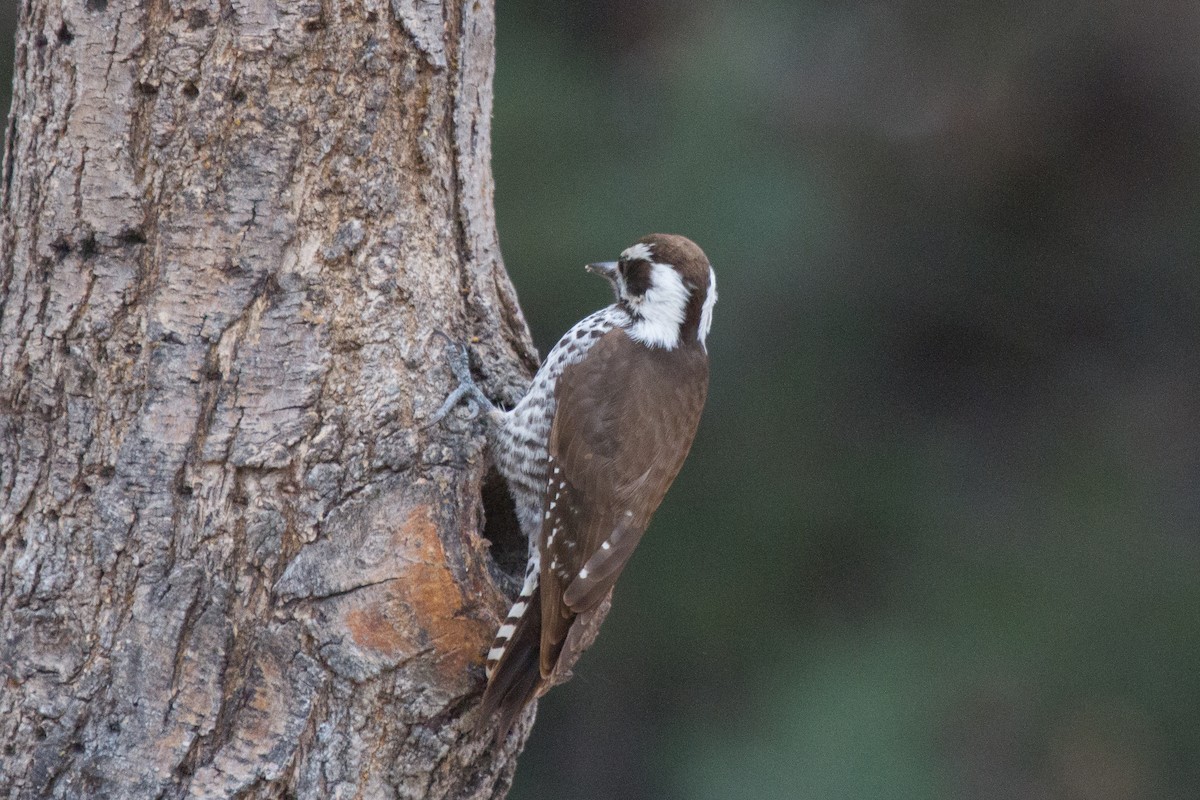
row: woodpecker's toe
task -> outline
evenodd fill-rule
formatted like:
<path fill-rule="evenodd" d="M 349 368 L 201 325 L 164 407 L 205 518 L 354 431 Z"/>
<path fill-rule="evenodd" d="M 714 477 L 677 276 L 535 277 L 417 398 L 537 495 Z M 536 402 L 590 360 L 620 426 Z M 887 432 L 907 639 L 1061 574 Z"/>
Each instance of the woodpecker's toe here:
<path fill-rule="evenodd" d="M 464 398 L 480 406 L 472 412 L 472 418 L 476 417 L 482 412 L 486 413 L 495 410 L 495 406 L 476 384 L 471 374 L 469 353 L 465 347 L 440 334 L 449 341 L 448 350 L 448 360 L 450 368 L 458 384 L 437 410 L 421 428 L 429 428 L 441 422 L 454 407 Z"/>

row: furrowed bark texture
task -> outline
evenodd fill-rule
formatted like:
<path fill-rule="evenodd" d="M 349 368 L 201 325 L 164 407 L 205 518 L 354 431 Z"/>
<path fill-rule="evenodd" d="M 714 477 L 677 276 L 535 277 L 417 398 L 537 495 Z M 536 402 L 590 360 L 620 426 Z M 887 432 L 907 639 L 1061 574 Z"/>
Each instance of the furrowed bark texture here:
<path fill-rule="evenodd" d="M 11 797 L 470 798 L 505 794 L 521 735 L 499 750 L 472 728 L 484 653 L 506 604 L 487 534 L 524 548 L 501 523 L 485 525 L 480 491 L 487 472 L 478 425 L 459 418 L 423 431 L 420 424 L 452 387 L 440 330 L 461 341 L 474 336 L 487 391 L 511 402 L 537 360 L 499 256 L 491 205 L 490 144 L 493 8 L 486 0 L 23 0 L 4 172 L 0 264 L 0 795 Z"/>

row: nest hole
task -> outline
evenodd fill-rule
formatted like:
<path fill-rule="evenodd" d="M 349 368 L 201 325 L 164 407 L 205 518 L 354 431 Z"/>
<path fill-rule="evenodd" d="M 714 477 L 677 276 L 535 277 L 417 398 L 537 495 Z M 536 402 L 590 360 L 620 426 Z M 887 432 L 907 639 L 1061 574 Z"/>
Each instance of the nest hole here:
<path fill-rule="evenodd" d="M 483 537 L 489 541 L 492 561 L 504 583 L 522 581 L 528 556 L 528 548 L 525 536 L 521 531 L 514 504 L 506 482 L 493 466 L 488 472 L 481 485 L 481 498 L 484 516 Z"/>

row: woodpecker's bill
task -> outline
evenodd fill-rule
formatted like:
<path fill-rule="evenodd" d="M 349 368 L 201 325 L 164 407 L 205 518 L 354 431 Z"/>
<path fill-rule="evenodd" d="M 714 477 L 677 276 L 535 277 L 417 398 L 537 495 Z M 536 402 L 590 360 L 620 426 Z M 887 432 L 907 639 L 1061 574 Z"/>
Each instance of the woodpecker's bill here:
<path fill-rule="evenodd" d="M 488 437 L 497 466 L 508 482 L 522 529 L 529 538 L 530 550 L 524 585 L 487 655 L 488 685 L 482 702 L 483 714 L 499 716 L 498 738 L 504 736 L 529 701 L 571 676 L 571 668 L 594 639 L 610 604 L 613 587 L 690 449 L 706 397 L 709 370 L 706 343 L 717 295 L 715 274 L 701 249 L 685 237 L 653 233 L 624 251 L 617 262 L 589 264 L 586 269 L 611 281 L 617 302 L 579 321 L 551 350 L 523 399 L 510 412 L 497 409 L 474 387 L 463 353 L 453 363 L 460 385 L 433 418 L 438 420 L 464 395 L 480 401 L 487 409 Z"/>

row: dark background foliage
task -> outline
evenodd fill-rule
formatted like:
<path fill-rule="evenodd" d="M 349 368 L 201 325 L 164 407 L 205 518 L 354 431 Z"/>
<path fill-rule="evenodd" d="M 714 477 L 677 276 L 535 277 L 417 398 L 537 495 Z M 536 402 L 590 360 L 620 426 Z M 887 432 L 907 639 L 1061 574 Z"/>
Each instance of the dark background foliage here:
<path fill-rule="evenodd" d="M 683 232 L 705 247 L 719 274 L 721 295 L 709 344 L 714 366 L 710 403 L 693 454 L 622 581 L 606 630 L 571 682 L 546 697 L 513 798 L 892 799 L 1184 798 L 1200 784 L 1200 274 L 1200 6 L 1193 2 L 826 2 L 786 0 L 500 2 L 494 161 L 500 229 L 506 260 L 543 353 L 576 319 L 609 299 L 606 287 L 580 269 L 651 231 Z"/>

